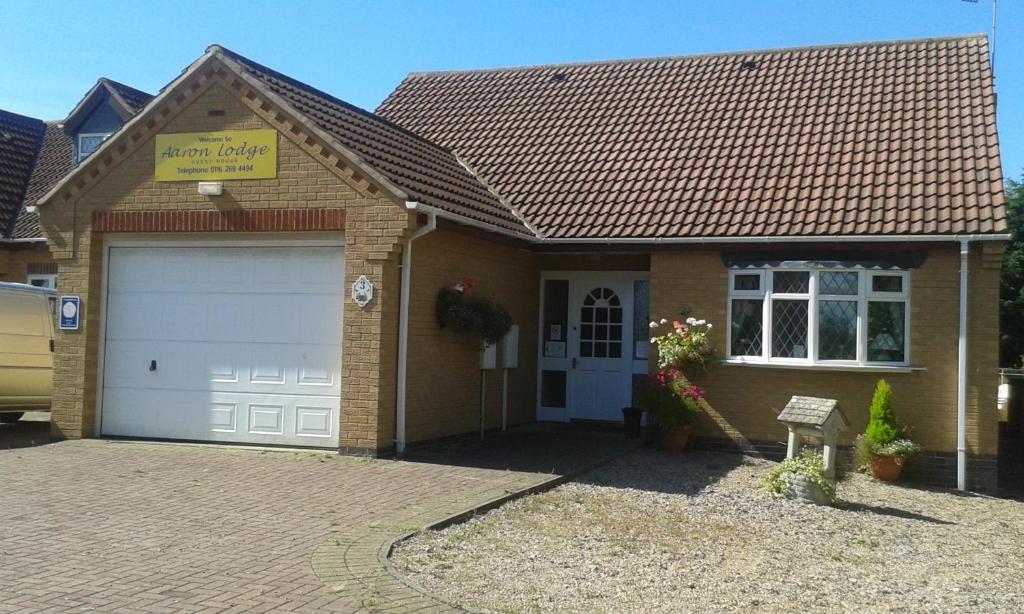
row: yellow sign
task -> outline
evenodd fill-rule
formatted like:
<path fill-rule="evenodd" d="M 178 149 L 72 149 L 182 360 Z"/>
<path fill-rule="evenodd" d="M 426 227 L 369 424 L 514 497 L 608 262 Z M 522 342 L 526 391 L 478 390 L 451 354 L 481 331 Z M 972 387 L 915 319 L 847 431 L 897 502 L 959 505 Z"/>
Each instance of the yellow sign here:
<path fill-rule="evenodd" d="M 196 133 L 158 134 L 156 138 L 155 181 L 229 180 L 277 178 L 277 132 L 272 129 L 259 130 Z"/>

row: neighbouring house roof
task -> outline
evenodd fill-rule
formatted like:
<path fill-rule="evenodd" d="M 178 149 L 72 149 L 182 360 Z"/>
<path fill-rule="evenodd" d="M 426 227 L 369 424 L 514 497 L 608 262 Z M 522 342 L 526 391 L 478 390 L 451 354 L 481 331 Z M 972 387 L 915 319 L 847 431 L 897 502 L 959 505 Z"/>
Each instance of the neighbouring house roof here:
<path fill-rule="evenodd" d="M 73 168 L 72 139 L 58 122 L 46 122 L 45 135 L 26 191 L 24 200 L 11 234 L 12 238 L 30 238 L 41 237 L 38 213 L 27 208 L 32 205 Z"/>
<path fill-rule="evenodd" d="M 996 123 L 996 103 L 985 35 L 961 37 L 503 69 L 410 74 L 377 109 L 377 114 L 456 153 L 542 236 L 549 239 L 620 238 L 995 234 L 1007 232 Z M 306 109 L 328 121 L 332 110 Z"/>
<path fill-rule="evenodd" d="M 30 181 L 32 170 L 46 131 L 46 124 L 40 120 L 0 110 L 0 238 L 9 238 L 22 204 Z"/>
<path fill-rule="evenodd" d="M 210 48 L 239 65 L 263 87 L 275 94 L 293 109 L 361 158 L 361 162 L 374 169 L 406 193 L 409 199 L 529 237 L 534 234 L 500 198 L 490 191 L 487 185 L 451 151 L 382 118 L 219 46 Z"/>
<path fill-rule="evenodd" d="M 41 238 L 38 213 L 27 208 L 33 205 L 75 167 L 73 158 L 72 135 L 74 127 L 82 122 L 101 102 L 108 101 L 119 115 L 133 116 L 152 99 L 152 95 L 107 78 L 100 78 L 63 122 L 52 121 L 48 122 L 30 118 L 22 119 L 31 120 L 39 131 L 36 147 L 28 160 L 26 182 L 17 203 L 12 206 L 0 205 L 0 238 L 24 239 Z M 13 115 L 0 110 L 0 124 L 4 115 Z"/>
<path fill-rule="evenodd" d="M 154 97 L 150 94 L 105 77 L 101 77 L 96 83 L 82 98 L 63 122 L 66 130 L 70 133 L 74 133 L 80 125 L 92 112 L 95 108 L 104 102 L 108 102 L 113 110 L 125 121 L 131 118 Z"/>

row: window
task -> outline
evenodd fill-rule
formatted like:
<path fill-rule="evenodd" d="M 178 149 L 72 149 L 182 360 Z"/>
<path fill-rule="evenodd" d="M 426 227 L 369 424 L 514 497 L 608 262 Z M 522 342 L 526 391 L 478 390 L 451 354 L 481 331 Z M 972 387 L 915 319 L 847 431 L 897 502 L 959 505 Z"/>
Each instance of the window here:
<path fill-rule="evenodd" d="M 93 153 L 104 141 L 109 135 L 109 133 L 83 133 L 78 135 L 78 150 L 77 161 L 80 162 Z"/>
<path fill-rule="evenodd" d="M 584 358 L 620 358 L 622 354 L 623 310 L 619 297 L 609 288 L 594 288 L 584 299 L 580 317 L 580 338 L 579 357 Z"/>
<path fill-rule="evenodd" d="M 47 288 L 56 288 L 56 280 L 57 276 L 52 274 L 33 274 L 28 276 L 27 283 L 33 286 Z"/>
<path fill-rule="evenodd" d="M 812 365 L 906 365 L 909 361 L 909 273 L 904 271 L 879 272 L 851 269 L 816 268 L 794 269 L 735 270 L 730 273 L 728 349 L 730 358 L 738 361 Z"/>

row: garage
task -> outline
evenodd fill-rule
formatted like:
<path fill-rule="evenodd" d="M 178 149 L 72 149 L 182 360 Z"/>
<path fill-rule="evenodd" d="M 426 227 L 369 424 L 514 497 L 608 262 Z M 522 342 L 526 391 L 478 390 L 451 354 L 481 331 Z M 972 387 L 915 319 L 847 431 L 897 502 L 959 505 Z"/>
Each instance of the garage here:
<path fill-rule="evenodd" d="M 126 240 L 108 245 L 99 432 L 107 436 L 336 448 L 339 441 L 343 311 L 344 246 L 328 242 L 284 243 L 143 243 Z"/>

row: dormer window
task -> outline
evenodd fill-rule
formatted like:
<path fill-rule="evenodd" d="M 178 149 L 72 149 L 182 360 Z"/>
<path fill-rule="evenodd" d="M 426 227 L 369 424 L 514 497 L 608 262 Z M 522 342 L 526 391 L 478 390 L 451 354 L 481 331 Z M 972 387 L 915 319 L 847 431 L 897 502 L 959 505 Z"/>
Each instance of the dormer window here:
<path fill-rule="evenodd" d="M 78 135 L 78 150 L 77 161 L 79 163 L 99 148 L 110 133 L 83 133 Z"/>

